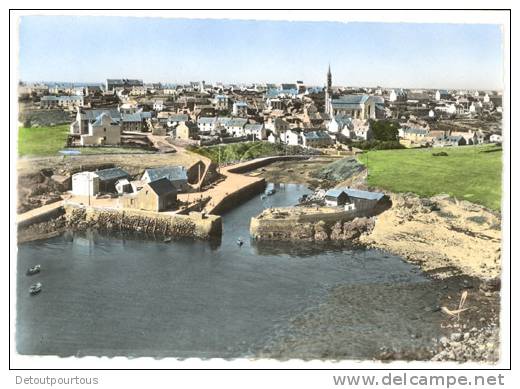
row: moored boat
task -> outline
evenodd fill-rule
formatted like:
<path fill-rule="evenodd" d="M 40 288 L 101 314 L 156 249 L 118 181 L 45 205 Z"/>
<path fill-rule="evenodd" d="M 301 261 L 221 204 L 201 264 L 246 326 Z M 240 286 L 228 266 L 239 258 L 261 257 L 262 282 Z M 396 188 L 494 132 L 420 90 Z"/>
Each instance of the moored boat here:
<path fill-rule="evenodd" d="M 37 264 L 37 265 L 31 267 L 27 270 L 26 275 L 33 275 L 39 273 L 41 270 L 41 265 Z"/>
<path fill-rule="evenodd" d="M 39 282 L 30 286 L 29 291 L 30 294 L 32 295 L 39 294 L 37 293 L 41 292 L 42 286 L 43 285 Z"/>

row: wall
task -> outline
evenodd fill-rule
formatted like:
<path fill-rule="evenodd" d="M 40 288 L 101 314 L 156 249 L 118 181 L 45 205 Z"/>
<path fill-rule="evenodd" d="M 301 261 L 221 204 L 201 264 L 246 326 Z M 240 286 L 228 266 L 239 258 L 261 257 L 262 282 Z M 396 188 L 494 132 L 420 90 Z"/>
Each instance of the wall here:
<path fill-rule="evenodd" d="M 250 162 L 245 162 L 238 165 L 239 166 L 229 168 L 228 171 L 231 173 L 243 173 L 265 166 L 274 162 L 288 160 L 304 160 L 309 159 L 309 156 L 301 155 L 294 155 L 292 156 L 276 156 L 259 159 L 254 160 Z"/>
<path fill-rule="evenodd" d="M 213 207 L 211 214 L 215 215 L 219 215 L 228 210 L 229 210 L 257 194 L 262 192 L 264 189 L 266 184 L 264 179 L 253 182 L 252 184 L 245 186 L 234 192 L 229 194 Z"/>
<path fill-rule="evenodd" d="M 107 231 L 133 231 L 172 237 L 185 237 L 201 239 L 205 240 L 213 238 L 220 238 L 222 231 L 222 222 L 220 216 L 212 215 L 208 215 L 203 218 L 201 213 L 193 212 L 187 215 L 176 215 L 136 210 L 107 209 L 90 207 L 84 207 L 75 205 L 67 204 L 65 208 L 66 217 L 70 225 L 79 228 L 84 228 L 89 227 Z"/>

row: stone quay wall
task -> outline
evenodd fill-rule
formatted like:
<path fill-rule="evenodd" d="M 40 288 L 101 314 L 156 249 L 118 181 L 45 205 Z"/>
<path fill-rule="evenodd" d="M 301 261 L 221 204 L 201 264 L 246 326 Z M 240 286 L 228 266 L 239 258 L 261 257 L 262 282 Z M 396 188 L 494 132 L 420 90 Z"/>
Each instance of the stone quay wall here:
<path fill-rule="evenodd" d="M 313 213 L 284 218 L 262 217 L 252 217 L 250 224 L 250 233 L 253 238 L 257 240 L 322 241 L 330 240 L 337 241 L 355 241 L 363 234 L 372 230 L 374 226 L 374 218 L 366 217 L 366 213 L 359 211 L 341 211 L 343 212 L 321 213 Z"/>
<path fill-rule="evenodd" d="M 127 209 L 111 209 L 80 206 L 67 204 L 64 208 L 68 226 L 79 229 L 94 228 L 101 230 L 118 232 L 119 231 L 139 232 L 174 238 L 193 238 L 207 240 L 220 237 L 222 232 L 222 221 L 219 215 L 206 215 L 196 212 L 191 212 L 187 215 L 177 215 Z"/>

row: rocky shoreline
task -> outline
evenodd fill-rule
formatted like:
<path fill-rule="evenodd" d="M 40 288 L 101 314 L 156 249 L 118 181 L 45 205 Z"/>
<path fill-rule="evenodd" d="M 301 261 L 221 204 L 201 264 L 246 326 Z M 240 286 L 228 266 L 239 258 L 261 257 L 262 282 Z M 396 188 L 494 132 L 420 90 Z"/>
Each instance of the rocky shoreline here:
<path fill-rule="evenodd" d="M 431 278 L 447 282 L 460 276 L 468 277 L 466 283 L 458 294 L 446 293 L 441 302 L 445 307 L 455 311 L 463 290 L 468 293 L 468 310 L 461 313 L 454 318 L 442 311 L 438 312 L 446 318 L 442 325 L 447 332 L 446 336 L 436 340 L 431 357 L 431 361 L 476 361 L 492 363 L 497 362 L 499 358 L 500 338 L 499 321 L 500 310 L 501 236 L 501 224 L 500 215 L 481 206 L 444 196 L 437 196 L 427 199 L 408 194 L 393 194 L 392 199 L 393 207 L 377 217 L 373 230 L 360 238 L 360 242 L 368 247 L 380 249 L 400 256 L 404 259 L 421 267 L 425 274 Z M 395 359 L 396 355 L 387 350 L 380 355 L 381 359 Z"/>

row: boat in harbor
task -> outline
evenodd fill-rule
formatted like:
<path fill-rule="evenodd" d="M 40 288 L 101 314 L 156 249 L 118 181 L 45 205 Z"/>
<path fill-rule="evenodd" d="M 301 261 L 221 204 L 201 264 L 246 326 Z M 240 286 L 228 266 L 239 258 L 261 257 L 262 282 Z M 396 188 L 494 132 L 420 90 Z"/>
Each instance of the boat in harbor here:
<path fill-rule="evenodd" d="M 240 248 L 242 246 L 244 242 L 243 242 L 242 238 L 238 238 L 237 240 L 237 244 Z"/>
<path fill-rule="evenodd" d="M 274 195 L 276 192 L 277 191 L 273 188 L 269 189 L 268 188 L 265 192 L 265 195 L 270 196 Z"/>
<path fill-rule="evenodd" d="M 29 292 L 31 295 L 35 295 L 41 292 L 42 286 L 43 285 L 39 282 L 30 286 L 29 291 Z"/>
<path fill-rule="evenodd" d="M 30 276 L 38 273 L 41 271 L 41 265 L 37 264 L 37 265 L 31 267 L 26 271 L 26 275 Z"/>

